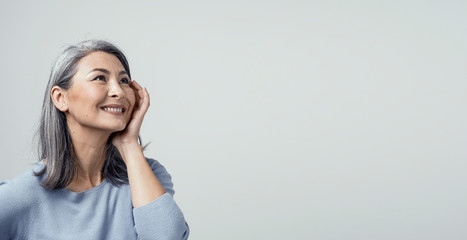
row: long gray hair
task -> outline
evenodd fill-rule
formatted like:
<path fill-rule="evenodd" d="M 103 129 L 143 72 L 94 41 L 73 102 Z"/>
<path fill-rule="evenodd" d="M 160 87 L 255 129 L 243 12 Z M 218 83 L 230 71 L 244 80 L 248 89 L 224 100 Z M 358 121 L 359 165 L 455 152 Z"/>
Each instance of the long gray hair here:
<path fill-rule="evenodd" d="M 72 82 L 72 78 L 77 71 L 79 60 L 91 53 L 97 51 L 102 51 L 116 56 L 120 61 L 131 79 L 130 71 L 128 61 L 122 52 L 115 46 L 107 41 L 99 40 L 87 40 L 65 49 L 58 57 L 52 69 L 44 97 L 39 129 L 37 133 L 39 161 L 46 159 L 46 163 L 43 169 L 35 174 L 38 176 L 46 175 L 42 185 L 49 189 L 58 189 L 63 188 L 72 182 L 77 171 L 73 145 L 68 128 L 65 114 L 56 108 L 51 98 L 51 89 L 55 86 L 65 89 L 69 89 Z M 112 135 L 107 142 L 107 149 L 105 161 L 101 174 L 113 183 L 117 185 L 128 182 L 127 169 L 120 154 L 116 148 L 111 142 Z"/>

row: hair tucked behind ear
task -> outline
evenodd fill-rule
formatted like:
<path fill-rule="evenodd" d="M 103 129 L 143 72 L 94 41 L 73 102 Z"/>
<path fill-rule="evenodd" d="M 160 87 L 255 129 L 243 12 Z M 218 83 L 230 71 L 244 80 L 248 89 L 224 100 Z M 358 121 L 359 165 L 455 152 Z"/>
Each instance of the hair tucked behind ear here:
<path fill-rule="evenodd" d="M 73 179 L 76 173 L 76 164 L 72 141 L 69 132 L 65 114 L 56 108 L 51 98 L 51 90 L 55 85 L 63 89 L 68 89 L 72 84 L 71 80 L 76 71 L 79 60 L 91 53 L 97 51 L 101 51 L 106 52 L 115 56 L 119 59 L 131 79 L 129 65 L 125 56 L 117 47 L 107 41 L 97 40 L 88 40 L 80 43 L 75 46 L 70 46 L 61 53 L 52 69 L 44 97 L 39 129 L 37 133 L 38 137 L 38 145 L 39 161 L 46 159 L 46 163 L 43 169 L 35 174 L 40 177 L 45 174 L 45 178 L 41 185 L 50 189 L 59 189 L 67 186 Z M 111 138 L 109 138 L 106 148 L 107 152 L 102 174 L 114 184 L 128 183 L 127 169 L 119 152 L 111 142 Z"/>

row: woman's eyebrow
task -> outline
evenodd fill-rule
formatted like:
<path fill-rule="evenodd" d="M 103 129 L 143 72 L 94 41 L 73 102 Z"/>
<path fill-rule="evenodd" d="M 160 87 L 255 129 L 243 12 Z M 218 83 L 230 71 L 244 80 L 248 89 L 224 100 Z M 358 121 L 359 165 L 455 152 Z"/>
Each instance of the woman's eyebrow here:
<path fill-rule="evenodd" d="M 92 70 L 87 74 L 94 72 L 94 71 L 98 71 L 102 72 L 106 74 L 110 74 L 110 71 L 106 69 L 102 68 L 96 68 Z M 121 75 L 130 75 L 124 70 L 122 71 L 120 71 L 118 75 L 120 76 Z"/>
<path fill-rule="evenodd" d="M 119 72 L 119 76 L 122 75 L 128 75 L 129 77 L 129 75 L 126 71 L 122 70 L 124 71 Z"/>
<path fill-rule="evenodd" d="M 96 69 L 92 69 L 89 73 L 91 73 L 95 71 L 100 71 L 107 74 L 110 74 L 110 71 L 106 69 L 102 68 L 94 68 Z"/>

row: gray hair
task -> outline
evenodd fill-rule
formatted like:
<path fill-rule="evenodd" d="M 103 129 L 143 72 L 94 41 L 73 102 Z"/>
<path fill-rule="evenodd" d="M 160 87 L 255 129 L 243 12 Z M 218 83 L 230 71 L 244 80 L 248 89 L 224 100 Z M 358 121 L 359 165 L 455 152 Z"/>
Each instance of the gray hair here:
<path fill-rule="evenodd" d="M 107 41 L 99 40 L 88 40 L 66 48 L 58 57 L 51 71 L 48 84 L 45 92 L 39 128 L 37 133 L 39 161 L 47 159 L 45 166 L 41 171 L 34 173 L 38 176 L 46 175 L 41 185 L 49 189 L 58 189 L 63 188 L 72 182 L 77 170 L 73 145 L 68 128 L 65 114 L 56 108 L 51 98 L 51 89 L 55 86 L 65 89 L 69 89 L 72 83 L 72 78 L 77 71 L 78 64 L 81 59 L 91 53 L 97 51 L 102 51 L 112 54 L 118 58 L 131 79 L 130 71 L 128 61 L 122 52 L 115 46 Z M 116 185 L 127 183 L 128 179 L 127 170 L 122 158 L 115 146 L 111 142 L 112 134 L 107 143 L 105 164 L 102 170 L 102 175 Z"/>

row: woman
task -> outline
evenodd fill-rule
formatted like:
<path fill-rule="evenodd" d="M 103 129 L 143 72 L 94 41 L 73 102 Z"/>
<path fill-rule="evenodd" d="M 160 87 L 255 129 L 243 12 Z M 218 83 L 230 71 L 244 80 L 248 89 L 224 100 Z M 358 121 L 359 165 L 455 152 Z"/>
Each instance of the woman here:
<path fill-rule="evenodd" d="M 126 58 L 120 50 L 106 41 L 90 40 L 68 48 L 60 55 L 52 70 L 44 99 L 40 127 L 38 134 L 39 142 L 40 162 L 30 170 L 11 180 L 0 183 L 0 239 L 187 239 L 190 231 L 181 211 L 173 199 L 174 192 L 171 177 L 163 166 L 155 160 L 145 158 L 139 140 L 139 132 L 145 114 L 149 106 L 149 96 L 147 90 L 131 79 L 129 66 Z"/>

